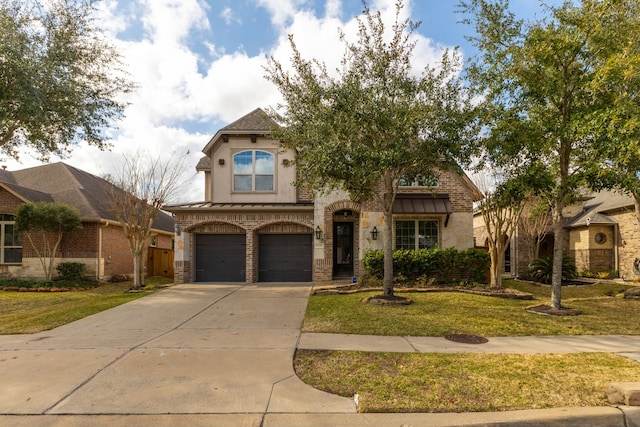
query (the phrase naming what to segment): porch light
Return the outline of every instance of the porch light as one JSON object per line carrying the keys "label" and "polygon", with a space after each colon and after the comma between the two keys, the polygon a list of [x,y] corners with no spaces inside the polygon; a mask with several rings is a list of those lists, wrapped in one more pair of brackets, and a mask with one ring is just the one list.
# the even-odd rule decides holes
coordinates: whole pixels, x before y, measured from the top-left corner
{"label": "porch light", "polygon": [[317,226],[315,230],[315,236],[317,240],[321,240],[322,238],[323,233],[319,226]]}
{"label": "porch light", "polygon": [[371,231],[371,234],[372,240],[377,240],[378,236],[378,231],[376,226],[375,225]]}

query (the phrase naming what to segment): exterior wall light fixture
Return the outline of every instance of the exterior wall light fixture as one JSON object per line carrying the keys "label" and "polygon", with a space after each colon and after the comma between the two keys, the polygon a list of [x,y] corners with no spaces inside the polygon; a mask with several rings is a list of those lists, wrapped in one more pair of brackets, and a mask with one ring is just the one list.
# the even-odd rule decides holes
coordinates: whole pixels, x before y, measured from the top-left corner
{"label": "exterior wall light fixture", "polygon": [[323,235],[323,233],[319,226],[317,226],[315,230],[315,236],[317,240],[321,240]]}
{"label": "exterior wall light fixture", "polygon": [[372,240],[377,240],[378,236],[378,232],[379,233],[376,226],[375,225],[371,231],[371,236]]}

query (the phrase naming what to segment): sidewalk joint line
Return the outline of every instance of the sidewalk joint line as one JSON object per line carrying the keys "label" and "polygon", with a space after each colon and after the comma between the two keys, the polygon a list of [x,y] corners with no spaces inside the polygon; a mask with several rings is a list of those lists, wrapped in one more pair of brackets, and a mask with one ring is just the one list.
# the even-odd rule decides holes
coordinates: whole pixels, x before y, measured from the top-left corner
{"label": "sidewalk joint line", "polygon": [[[189,321],[214,305],[243,288],[247,286],[246,284],[239,287],[219,298],[207,306],[173,328],[165,331],[134,346],[124,350],[122,353],[109,363],[99,369],[75,387],[68,393],[63,396],[42,412],[42,415],[50,415],[48,413],[65,400],[74,394],[95,378],[99,374],[138,348],[143,348],[148,343],[176,330]],[[180,290],[173,289],[173,291],[178,291]]]}

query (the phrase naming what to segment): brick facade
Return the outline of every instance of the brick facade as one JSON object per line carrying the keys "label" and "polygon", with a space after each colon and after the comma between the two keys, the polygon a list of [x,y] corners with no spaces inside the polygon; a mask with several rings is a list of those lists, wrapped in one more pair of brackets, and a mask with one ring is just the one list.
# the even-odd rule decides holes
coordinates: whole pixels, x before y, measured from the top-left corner
{"label": "brick facade", "polygon": [[[80,262],[86,265],[85,273],[87,277],[104,279],[114,275],[132,274],[133,270],[133,262],[126,237],[118,223],[113,221],[107,222],[86,222],[82,222],[82,229],[72,233],[64,234],[53,263],[68,262]],[[0,276],[9,277],[42,278],[44,273],[39,259],[25,234],[23,238],[22,261],[20,265],[12,264],[0,266]],[[0,213],[14,215],[19,205],[24,202],[4,188],[0,188]],[[173,236],[165,233],[158,233],[157,247],[173,249]],[[34,243],[38,244],[38,237],[33,234]]]}

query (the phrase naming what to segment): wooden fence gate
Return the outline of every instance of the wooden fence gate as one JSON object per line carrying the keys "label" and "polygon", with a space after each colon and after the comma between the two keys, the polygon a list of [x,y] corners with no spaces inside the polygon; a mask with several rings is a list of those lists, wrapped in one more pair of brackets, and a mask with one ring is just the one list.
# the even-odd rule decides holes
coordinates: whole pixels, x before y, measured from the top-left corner
{"label": "wooden fence gate", "polygon": [[148,250],[147,274],[151,276],[155,276],[174,277],[174,250],[153,247],[149,247]]}

